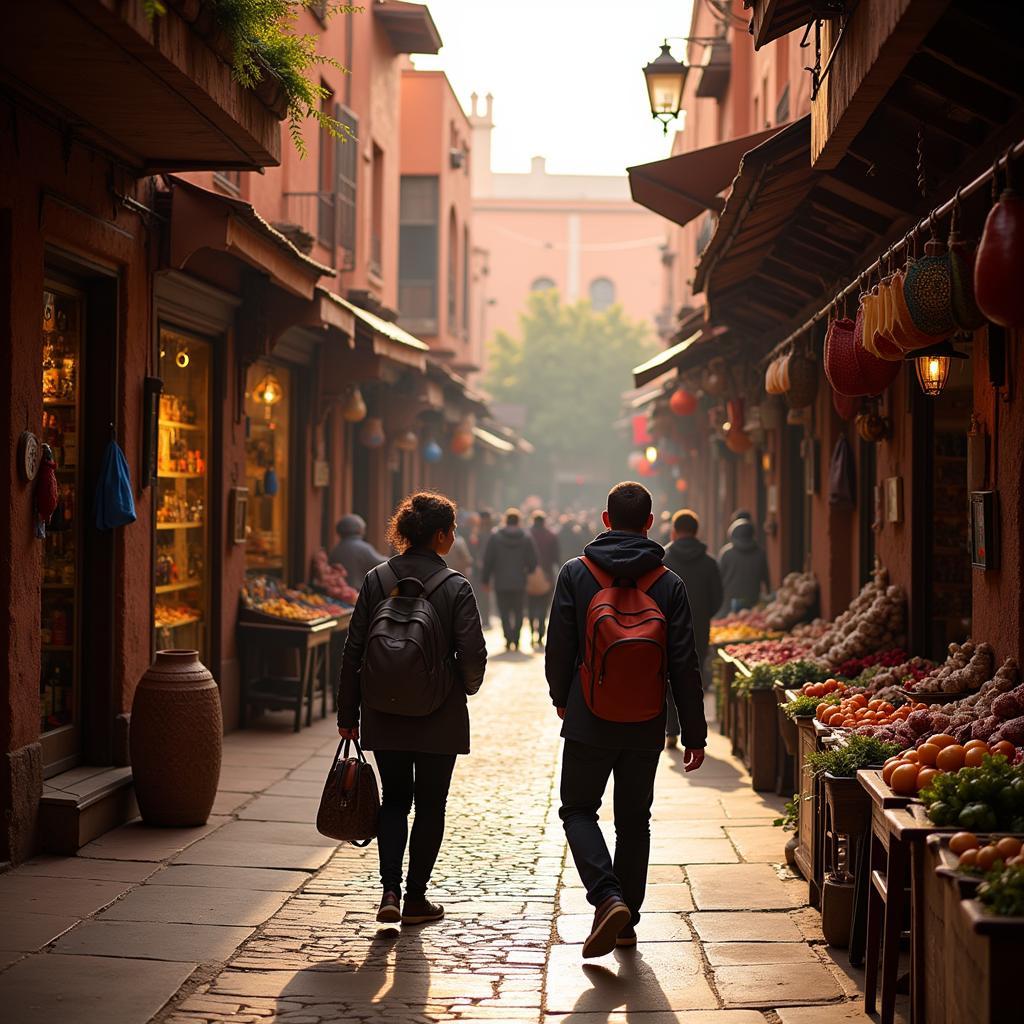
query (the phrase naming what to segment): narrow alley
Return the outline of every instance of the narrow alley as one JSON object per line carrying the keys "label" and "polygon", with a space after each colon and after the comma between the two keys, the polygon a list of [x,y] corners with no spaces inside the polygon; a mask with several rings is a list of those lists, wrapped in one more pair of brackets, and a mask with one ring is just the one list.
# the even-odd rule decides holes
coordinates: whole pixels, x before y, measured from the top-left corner
{"label": "narrow alley", "polygon": [[680,753],[665,753],[658,783],[648,892],[637,952],[623,951],[584,965],[579,951],[592,915],[566,849],[557,812],[558,730],[547,698],[540,655],[497,653],[498,636],[491,634],[491,672],[473,704],[473,754],[459,762],[449,803],[448,829],[432,892],[447,908],[443,923],[398,931],[376,925],[376,848],[336,847],[312,826],[324,774],[337,740],[329,720],[297,735],[283,730],[238,733],[226,738],[221,787],[209,827],[192,830],[150,829],[134,822],[106,835],[70,858],[39,858],[0,878],[0,910],[10,925],[0,944],[11,967],[0,976],[0,999],[12,1024],[49,1021],[72,1005],[76,1024],[279,1020],[300,1024],[331,1021],[547,1021],[739,1024],[862,1021],[856,978],[847,978],[822,941],[819,916],[805,907],[807,887],[781,866],[786,835],[770,823],[782,810],[780,798],[752,793],[745,772],[713,725],[708,760],[696,776],[683,777]]}

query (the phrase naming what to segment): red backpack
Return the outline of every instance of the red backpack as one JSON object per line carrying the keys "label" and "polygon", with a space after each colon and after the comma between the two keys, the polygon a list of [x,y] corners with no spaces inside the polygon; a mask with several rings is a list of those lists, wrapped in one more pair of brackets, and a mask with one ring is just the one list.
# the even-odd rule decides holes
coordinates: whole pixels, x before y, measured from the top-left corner
{"label": "red backpack", "polygon": [[588,606],[584,654],[580,675],[584,698],[589,709],[598,717],[608,721],[630,723],[647,721],[660,715],[665,708],[667,677],[667,621],[661,609],[649,594],[649,590],[668,569],[661,565],[633,581],[616,579],[584,555],[581,560],[601,588]]}

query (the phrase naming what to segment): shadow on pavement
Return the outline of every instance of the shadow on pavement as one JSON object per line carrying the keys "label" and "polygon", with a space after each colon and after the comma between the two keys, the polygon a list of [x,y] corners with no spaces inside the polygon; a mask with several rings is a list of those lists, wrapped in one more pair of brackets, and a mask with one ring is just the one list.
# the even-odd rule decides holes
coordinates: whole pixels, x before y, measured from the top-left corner
{"label": "shadow on pavement", "polygon": [[690,785],[718,789],[749,789],[749,785],[744,781],[745,777],[732,763],[707,755],[701,768],[688,774],[684,770],[684,754],[682,749],[674,748],[666,752],[672,763],[671,770],[684,776]]}
{"label": "shadow on pavement", "polygon": [[581,968],[592,984],[591,989],[582,993],[570,1013],[563,1019],[565,1023],[575,1021],[599,1024],[601,1020],[609,1021],[613,1014],[628,1017],[632,1013],[637,1014],[636,1020],[648,1019],[646,1015],[658,1011],[672,1011],[672,1005],[661,986],[653,968],[644,961],[643,953],[638,951],[621,950],[613,953],[618,965],[614,969],[600,964],[584,963]]}

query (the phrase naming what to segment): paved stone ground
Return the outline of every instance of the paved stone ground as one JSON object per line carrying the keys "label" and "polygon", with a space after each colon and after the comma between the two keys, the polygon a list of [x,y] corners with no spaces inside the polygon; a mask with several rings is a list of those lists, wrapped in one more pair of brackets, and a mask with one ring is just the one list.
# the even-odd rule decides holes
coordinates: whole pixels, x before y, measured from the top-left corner
{"label": "paved stone ground", "polygon": [[807,887],[781,866],[784,834],[770,826],[783,801],[752,793],[747,775],[713,730],[708,760],[698,774],[683,776],[679,752],[665,753],[657,787],[650,882],[638,949],[583,963],[579,953],[592,913],[566,851],[557,811],[558,724],[546,696],[540,656],[495,655],[483,690],[472,702],[474,754],[458,763],[449,808],[447,837],[434,877],[432,895],[447,906],[446,921],[416,928],[379,928],[373,919],[378,895],[375,846],[362,852],[319,837],[311,826],[326,765],[337,741],[329,722],[294,736],[275,727],[228,736],[217,814],[205,830],[151,830],[136,823],[103,837],[75,858],[45,858],[0,877],[0,1001],[11,1024],[67,1019],[80,1024],[202,1024],[206,1022],[449,1021],[686,1024],[844,1024],[870,1020],[859,1010],[862,976],[824,946],[816,913],[805,906]]}

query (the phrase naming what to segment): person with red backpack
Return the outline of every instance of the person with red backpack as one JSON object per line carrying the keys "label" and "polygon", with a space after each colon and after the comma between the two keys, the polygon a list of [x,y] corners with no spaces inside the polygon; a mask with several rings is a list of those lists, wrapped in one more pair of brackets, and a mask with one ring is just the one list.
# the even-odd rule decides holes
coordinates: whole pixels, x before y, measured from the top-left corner
{"label": "person with red backpack", "polygon": [[[583,555],[564,564],[556,585],[548,631],[545,669],[552,701],[563,724],[561,734],[564,740],[560,814],[573,858],[596,916],[582,951],[586,959],[636,944],[636,926],[645,894],[650,845],[650,819],[655,776],[664,743],[667,695],[670,689],[680,716],[686,772],[698,769],[703,764],[707,733],[701,679],[688,600],[682,580],[662,564],[663,548],[646,536],[653,524],[651,493],[638,482],[623,482],[611,489],[602,518],[607,531],[588,544]],[[614,776],[615,855],[612,859],[598,824],[598,811],[610,776]]]}
{"label": "person with red backpack", "polygon": [[[426,899],[427,885],[443,840],[447,797],[457,755],[470,753],[470,729],[467,698],[480,690],[488,658],[476,601],[469,580],[444,564],[456,535],[456,506],[444,495],[422,492],[403,500],[390,521],[387,540],[402,553],[369,571],[360,590],[343,654],[338,697],[338,728],[342,738],[359,741],[361,730],[364,748],[373,750],[383,789],[377,836],[383,894],[376,918],[381,923],[421,924],[443,918],[444,908]],[[402,867],[408,843],[409,863],[404,904],[402,900]],[[415,814],[410,836],[408,819],[414,803]]]}

